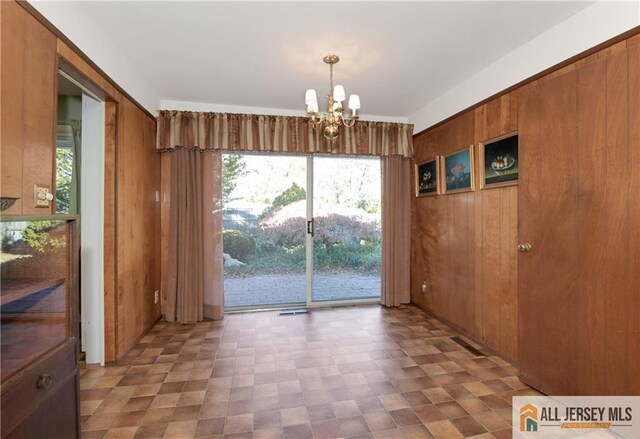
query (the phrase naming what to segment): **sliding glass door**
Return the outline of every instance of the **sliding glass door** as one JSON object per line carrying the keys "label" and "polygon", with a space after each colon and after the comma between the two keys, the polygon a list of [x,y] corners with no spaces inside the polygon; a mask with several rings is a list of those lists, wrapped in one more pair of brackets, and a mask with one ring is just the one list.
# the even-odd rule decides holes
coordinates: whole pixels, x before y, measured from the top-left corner
{"label": "sliding glass door", "polygon": [[321,302],[380,298],[381,238],[381,179],[379,158],[332,157],[314,157],[312,166],[313,184],[312,196],[313,244],[312,297],[311,302]]}
{"label": "sliding glass door", "polygon": [[305,156],[225,154],[223,158],[223,237],[225,306],[229,308],[270,306],[296,304],[306,305],[307,297],[306,237],[306,202],[307,160]]}
{"label": "sliding glass door", "polygon": [[225,306],[230,309],[293,305],[300,306],[347,300],[375,299],[380,297],[380,251],[381,235],[380,212],[380,161],[376,158],[291,156],[281,155],[225,154],[223,158],[223,234]]}

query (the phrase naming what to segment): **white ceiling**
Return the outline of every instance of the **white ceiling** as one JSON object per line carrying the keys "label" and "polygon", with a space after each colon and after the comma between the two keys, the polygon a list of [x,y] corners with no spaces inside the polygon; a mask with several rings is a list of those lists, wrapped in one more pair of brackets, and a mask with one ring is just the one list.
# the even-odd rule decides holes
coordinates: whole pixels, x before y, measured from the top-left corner
{"label": "white ceiling", "polygon": [[243,106],[303,110],[305,88],[315,88],[321,97],[328,89],[328,68],[321,59],[328,52],[336,52],[342,59],[334,71],[335,82],[343,84],[348,93],[360,94],[363,114],[385,116],[406,117],[492,63],[591,4],[583,1],[513,2],[179,2],[98,2],[75,3],[114,45],[161,99]]}

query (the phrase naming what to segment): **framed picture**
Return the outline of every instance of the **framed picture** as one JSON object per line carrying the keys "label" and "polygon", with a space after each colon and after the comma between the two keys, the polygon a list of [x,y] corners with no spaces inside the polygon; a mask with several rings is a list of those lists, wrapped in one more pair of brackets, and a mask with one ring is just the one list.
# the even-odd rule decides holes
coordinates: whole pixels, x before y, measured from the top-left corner
{"label": "framed picture", "polygon": [[439,169],[439,156],[421,163],[416,164],[415,180],[416,192],[416,197],[434,195],[440,194]]}
{"label": "framed picture", "polygon": [[443,176],[443,191],[445,194],[450,193],[471,191],[475,190],[474,177],[473,145],[450,154],[444,156],[441,161],[442,165],[441,172]]}
{"label": "framed picture", "polygon": [[494,139],[480,143],[479,154],[480,152],[480,181],[481,189],[514,185],[518,183],[519,164],[518,157],[518,133],[510,133],[510,134]]}

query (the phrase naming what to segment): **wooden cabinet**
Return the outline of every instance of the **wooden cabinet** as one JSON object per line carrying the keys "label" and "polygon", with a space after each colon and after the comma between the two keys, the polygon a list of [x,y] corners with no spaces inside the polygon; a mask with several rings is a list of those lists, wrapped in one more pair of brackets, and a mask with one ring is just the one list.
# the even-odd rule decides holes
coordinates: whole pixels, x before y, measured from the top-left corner
{"label": "wooden cabinet", "polygon": [[79,437],[79,395],[77,313],[77,244],[75,220],[62,217],[20,217],[4,215],[0,224],[0,232],[2,236],[2,251],[0,295],[0,315],[2,330],[0,366],[2,373],[1,400],[2,411],[0,417],[2,438],[48,438],[55,432],[56,437],[73,438]]}

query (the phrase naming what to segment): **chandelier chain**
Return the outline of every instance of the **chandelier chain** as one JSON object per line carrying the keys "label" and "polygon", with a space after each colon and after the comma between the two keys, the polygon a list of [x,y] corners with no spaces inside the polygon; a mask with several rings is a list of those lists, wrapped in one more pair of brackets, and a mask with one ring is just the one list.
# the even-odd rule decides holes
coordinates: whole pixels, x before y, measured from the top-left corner
{"label": "chandelier chain", "polygon": [[333,89],[333,64],[330,64],[330,91],[328,92],[332,93]]}

